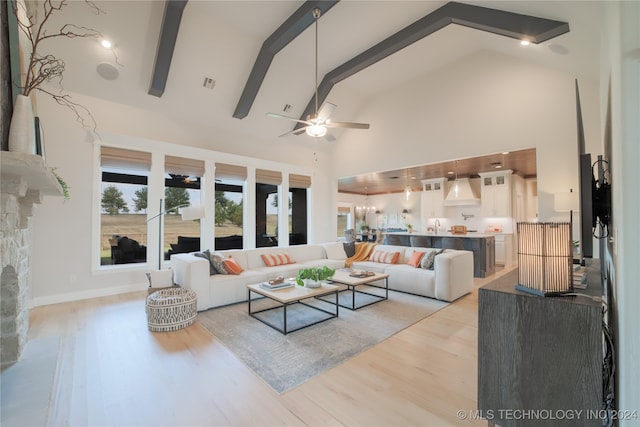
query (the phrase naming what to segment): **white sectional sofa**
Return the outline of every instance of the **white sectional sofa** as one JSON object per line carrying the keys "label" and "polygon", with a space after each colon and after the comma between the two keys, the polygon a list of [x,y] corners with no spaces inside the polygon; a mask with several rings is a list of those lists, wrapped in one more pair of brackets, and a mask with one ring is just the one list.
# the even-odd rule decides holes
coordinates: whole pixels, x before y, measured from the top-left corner
{"label": "white sectional sofa", "polygon": [[[197,296],[197,310],[201,311],[247,300],[247,289],[245,285],[263,282],[281,276],[294,277],[300,268],[328,266],[335,269],[344,267],[347,258],[342,242],[332,242],[324,244],[304,245],[287,247],[216,251],[225,257],[233,257],[245,271],[238,275],[210,274],[209,261],[190,253],[176,254],[171,256],[171,266],[176,284],[196,292]],[[389,273],[389,288],[397,290],[448,301],[452,301],[470,292],[473,286],[473,257],[470,251],[448,251],[435,257],[435,270],[425,270],[407,265],[413,251],[429,251],[433,249],[383,245],[377,245],[374,249],[401,253],[396,264],[386,264],[364,261],[353,263],[352,268]],[[267,267],[263,261],[261,254],[287,253],[296,263],[271,267]]]}
{"label": "white sectional sofa", "polygon": [[398,252],[399,256],[395,264],[387,264],[369,261],[359,261],[352,264],[353,269],[373,271],[389,274],[389,288],[395,290],[438,299],[450,302],[470,292],[473,288],[473,252],[463,250],[446,250],[434,258],[434,270],[416,268],[407,264],[414,251],[429,253],[440,249],[387,245],[377,245],[374,250],[389,252]]}
{"label": "white sectional sofa", "polygon": [[[225,275],[221,274],[209,275],[209,263],[206,259],[194,256],[193,253],[171,255],[171,267],[174,273],[174,282],[182,287],[194,290],[198,296],[197,305],[198,312],[211,308],[248,300],[246,285],[258,283],[274,279],[281,275],[287,278],[296,276],[299,269],[303,268],[328,266],[332,268],[343,268],[347,257],[341,242],[332,242],[327,244],[301,245],[286,247],[215,251],[225,257],[230,256],[238,262],[244,271],[238,275]],[[287,253],[295,263],[271,267],[267,267],[261,258],[261,254],[275,254],[278,253]]]}

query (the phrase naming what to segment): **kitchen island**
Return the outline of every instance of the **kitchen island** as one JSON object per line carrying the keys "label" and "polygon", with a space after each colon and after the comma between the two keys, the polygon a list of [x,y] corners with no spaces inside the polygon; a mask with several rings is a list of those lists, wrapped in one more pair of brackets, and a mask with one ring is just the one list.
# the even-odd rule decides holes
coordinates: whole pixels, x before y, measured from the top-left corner
{"label": "kitchen island", "polygon": [[406,232],[389,232],[384,234],[384,244],[395,245],[434,248],[457,249],[467,250],[473,252],[474,258],[474,277],[486,277],[495,273],[495,235],[486,233],[478,233],[476,232],[464,234],[441,233],[437,234],[432,233]]}

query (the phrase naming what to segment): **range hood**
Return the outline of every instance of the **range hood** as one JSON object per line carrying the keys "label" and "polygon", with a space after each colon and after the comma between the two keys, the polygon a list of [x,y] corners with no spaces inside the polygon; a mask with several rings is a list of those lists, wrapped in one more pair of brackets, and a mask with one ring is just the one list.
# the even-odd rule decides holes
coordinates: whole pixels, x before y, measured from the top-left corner
{"label": "range hood", "polygon": [[472,189],[468,178],[460,178],[453,182],[447,195],[444,201],[444,206],[465,206],[478,205],[480,204],[480,200],[474,193]]}

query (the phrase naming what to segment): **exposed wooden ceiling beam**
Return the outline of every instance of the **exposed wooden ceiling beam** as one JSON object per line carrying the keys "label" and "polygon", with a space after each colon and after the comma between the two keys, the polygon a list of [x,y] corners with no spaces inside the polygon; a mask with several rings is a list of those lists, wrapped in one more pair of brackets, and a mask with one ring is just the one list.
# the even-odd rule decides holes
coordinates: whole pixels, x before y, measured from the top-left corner
{"label": "exposed wooden ceiling beam", "polygon": [[165,4],[165,9],[161,28],[159,38],[151,82],[148,94],[161,97],[165,89],[174,50],[183,12],[188,0],[167,0]]}
{"label": "exposed wooden ceiling beam", "polygon": [[[569,31],[569,23],[467,4],[450,2],[418,20],[336,68],[325,75],[318,88],[318,105],[322,106],[334,85],[419,40],[430,35],[452,23],[517,39],[525,39],[533,43],[540,43]],[[307,116],[315,112],[315,101],[314,94],[299,119],[305,120]],[[293,129],[300,129],[302,125],[298,123]]]}
{"label": "exposed wooden ceiling beam", "polygon": [[323,14],[336,4],[340,0],[322,1],[313,0],[315,1],[307,1],[300,7],[273,33],[266,39],[261,48],[249,77],[246,83],[239,101],[234,112],[233,117],[241,119],[247,116],[274,57],[277,53],[298,36],[307,28],[314,23],[312,11],[315,8],[319,8]]}

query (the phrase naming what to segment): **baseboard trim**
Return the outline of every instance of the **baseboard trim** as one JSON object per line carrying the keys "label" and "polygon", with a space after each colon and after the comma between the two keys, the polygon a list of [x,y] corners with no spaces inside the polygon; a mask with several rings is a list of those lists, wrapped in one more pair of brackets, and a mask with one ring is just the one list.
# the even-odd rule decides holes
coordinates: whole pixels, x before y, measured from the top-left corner
{"label": "baseboard trim", "polygon": [[138,283],[114,287],[108,287],[83,291],[66,293],[47,296],[36,297],[31,300],[31,307],[62,303],[101,297],[116,295],[125,293],[143,291],[147,289],[149,285],[145,282]]}

